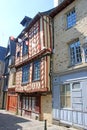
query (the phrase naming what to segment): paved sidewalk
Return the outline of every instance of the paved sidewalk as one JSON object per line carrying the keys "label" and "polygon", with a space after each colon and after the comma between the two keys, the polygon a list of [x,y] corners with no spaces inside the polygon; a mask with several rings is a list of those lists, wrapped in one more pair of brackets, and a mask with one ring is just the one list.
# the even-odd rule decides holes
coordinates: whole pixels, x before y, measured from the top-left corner
{"label": "paved sidewalk", "polygon": [[[16,115],[15,115],[12,113],[8,112],[4,110],[0,110],[0,130],[45,130],[44,126],[44,122],[42,121],[34,120],[27,118]],[[73,128],[68,128],[61,126],[59,126],[51,124],[47,124],[47,130],[77,130]]]}

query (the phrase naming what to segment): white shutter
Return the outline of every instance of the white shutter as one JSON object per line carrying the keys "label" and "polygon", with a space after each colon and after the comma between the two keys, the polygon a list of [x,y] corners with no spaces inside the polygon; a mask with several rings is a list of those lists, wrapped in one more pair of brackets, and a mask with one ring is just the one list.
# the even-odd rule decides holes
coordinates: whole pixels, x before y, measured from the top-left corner
{"label": "white shutter", "polygon": [[82,91],[83,103],[83,111],[86,112],[87,112],[87,81],[85,81],[81,83],[82,87]]}

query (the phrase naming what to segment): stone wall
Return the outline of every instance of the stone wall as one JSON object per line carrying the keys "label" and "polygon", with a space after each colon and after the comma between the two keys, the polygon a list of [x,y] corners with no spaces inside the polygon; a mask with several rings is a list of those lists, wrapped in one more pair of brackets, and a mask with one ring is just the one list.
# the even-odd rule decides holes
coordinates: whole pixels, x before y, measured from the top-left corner
{"label": "stone wall", "polygon": [[45,95],[47,96],[42,96],[41,99],[41,119],[43,120],[47,120],[48,123],[52,123],[52,96],[50,95]]}
{"label": "stone wall", "polygon": [[[54,47],[53,64],[53,69],[54,73],[58,73],[67,71],[79,68],[84,67],[86,66],[84,54],[83,45],[87,39],[86,40],[87,36],[87,9],[86,4],[87,6],[87,0],[77,0],[75,1],[70,5],[54,17]],[[70,58],[69,49],[69,45],[73,40],[77,39],[78,37],[80,42],[81,48],[82,62],[83,63],[72,67],[68,67],[70,66]],[[67,30],[66,23],[66,13],[72,9],[73,8],[75,7],[76,13],[76,25],[75,25],[72,27],[68,29]]]}

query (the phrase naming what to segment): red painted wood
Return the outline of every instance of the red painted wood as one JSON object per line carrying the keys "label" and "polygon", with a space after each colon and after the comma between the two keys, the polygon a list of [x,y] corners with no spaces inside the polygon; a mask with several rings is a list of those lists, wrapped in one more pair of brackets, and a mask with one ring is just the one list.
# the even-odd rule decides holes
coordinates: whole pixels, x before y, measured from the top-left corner
{"label": "red painted wood", "polygon": [[9,111],[16,112],[17,110],[17,95],[8,95],[7,106],[7,110]]}

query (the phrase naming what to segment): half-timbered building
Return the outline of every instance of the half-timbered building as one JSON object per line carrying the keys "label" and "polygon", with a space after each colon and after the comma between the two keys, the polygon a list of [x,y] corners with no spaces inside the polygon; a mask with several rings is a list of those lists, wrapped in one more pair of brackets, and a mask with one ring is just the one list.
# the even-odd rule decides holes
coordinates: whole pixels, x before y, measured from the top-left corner
{"label": "half-timbered building", "polygon": [[52,50],[52,29],[51,20],[49,16],[48,15],[50,11],[42,13],[38,13],[33,19],[30,18],[26,27],[26,16],[21,23],[21,24],[25,26],[24,30],[23,30],[17,38],[16,41],[16,55],[15,59],[16,75],[16,86],[15,90],[18,94],[18,113],[21,115],[25,116],[25,115],[35,119],[41,120],[46,119],[49,121],[47,122],[51,122],[52,118],[52,113],[51,86],[50,73],[51,75],[50,65],[51,67],[50,61]]}

